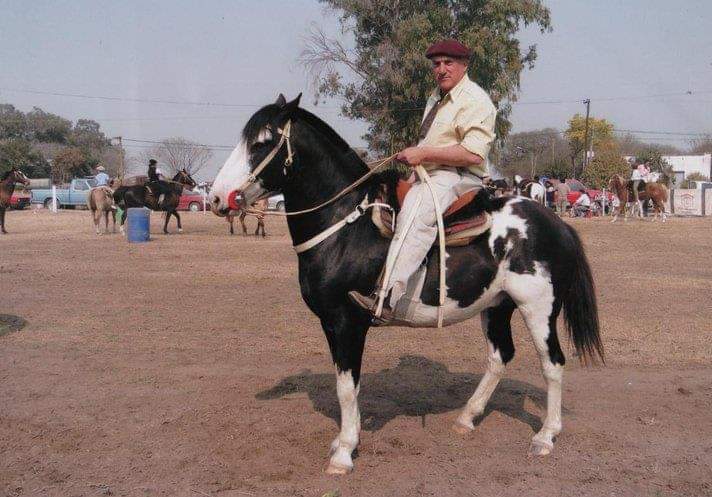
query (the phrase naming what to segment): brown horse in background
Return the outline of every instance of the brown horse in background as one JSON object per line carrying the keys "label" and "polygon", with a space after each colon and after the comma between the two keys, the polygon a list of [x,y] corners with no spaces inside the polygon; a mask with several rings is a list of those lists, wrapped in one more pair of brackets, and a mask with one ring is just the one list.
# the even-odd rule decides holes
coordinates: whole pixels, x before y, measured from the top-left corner
{"label": "brown horse in background", "polygon": [[[662,222],[666,221],[665,203],[668,199],[668,189],[664,184],[655,182],[645,182],[642,190],[639,187],[639,200],[643,202],[650,200],[653,202],[654,210],[654,215],[652,221],[656,220],[660,213]],[[614,214],[612,222],[616,221],[618,217],[622,212],[624,216],[624,221],[627,221],[628,207],[629,204],[635,204],[632,189],[632,180],[625,181],[620,175],[614,175],[609,181],[609,189],[615,192],[618,197],[620,204]],[[638,211],[638,217],[642,217],[640,206],[636,204]]]}
{"label": "brown horse in background", "polygon": [[12,194],[16,183],[21,183],[27,187],[29,184],[29,179],[19,170],[13,167],[4,174],[0,180],[0,230],[3,234],[7,233],[5,226],[5,213],[10,204]]}
{"label": "brown horse in background", "polygon": [[116,233],[116,222],[114,214],[116,210],[113,197],[113,190],[107,186],[99,186],[90,190],[87,199],[87,205],[91,212],[97,235],[101,235],[100,227],[100,221],[103,213],[105,220],[105,228],[104,232],[108,234],[108,223],[110,213],[113,224],[112,232]]}
{"label": "brown horse in background", "polygon": [[244,236],[247,234],[247,230],[245,222],[246,215],[254,215],[257,219],[258,224],[255,233],[254,233],[256,237],[262,231],[262,237],[266,236],[264,221],[264,213],[267,209],[268,205],[267,199],[261,199],[252,204],[249,212],[245,210],[231,211],[227,214],[226,219],[229,224],[230,234],[234,236],[234,220],[237,215],[242,228]]}

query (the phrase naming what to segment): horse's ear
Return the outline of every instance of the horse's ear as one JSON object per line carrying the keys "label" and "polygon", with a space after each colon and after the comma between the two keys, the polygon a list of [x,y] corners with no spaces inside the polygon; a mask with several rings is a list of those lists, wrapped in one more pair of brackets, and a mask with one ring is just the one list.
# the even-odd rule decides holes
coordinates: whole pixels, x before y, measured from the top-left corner
{"label": "horse's ear", "polygon": [[286,99],[282,93],[280,93],[275,103],[277,105],[280,107],[283,107],[287,105]]}
{"label": "horse's ear", "polygon": [[301,92],[294,100],[289,102],[285,105],[285,109],[288,114],[290,114],[294,112],[299,106],[300,101],[302,94]]}

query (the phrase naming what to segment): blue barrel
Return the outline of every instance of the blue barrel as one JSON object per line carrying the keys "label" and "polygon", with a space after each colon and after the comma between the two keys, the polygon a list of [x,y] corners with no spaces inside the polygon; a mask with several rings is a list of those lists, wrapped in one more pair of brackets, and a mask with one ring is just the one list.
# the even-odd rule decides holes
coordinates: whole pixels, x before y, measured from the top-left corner
{"label": "blue barrel", "polygon": [[143,208],[127,208],[127,240],[131,243],[138,243],[150,241],[150,210],[142,207]]}

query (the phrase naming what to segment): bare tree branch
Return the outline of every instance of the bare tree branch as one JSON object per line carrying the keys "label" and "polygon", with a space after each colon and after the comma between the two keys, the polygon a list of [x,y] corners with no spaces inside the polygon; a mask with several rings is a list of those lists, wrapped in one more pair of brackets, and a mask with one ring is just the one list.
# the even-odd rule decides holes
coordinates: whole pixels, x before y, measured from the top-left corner
{"label": "bare tree branch", "polygon": [[[138,160],[143,163],[145,168],[150,158],[156,159],[166,175],[174,176],[180,169],[185,169],[189,174],[194,175],[205,167],[209,162],[213,155],[211,149],[204,145],[179,137],[167,138],[139,155]],[[133,167],[137,172],[143,172],[140,163]]]}
{"label": "bare tree branch", "polygon": [[297,60],[304,65],[313,78],[314,86],[318,86],[318,81],[324,73],[331,72],[335,65],[342,64],[348,68],[362,79],[367,79],[369,74],[359,68],[356,61],[352,59],[352,56],[340,41],[327,37],[325,33],[316,25],[312,25],[310,29],[309,33],[305,39],[305,47]]}

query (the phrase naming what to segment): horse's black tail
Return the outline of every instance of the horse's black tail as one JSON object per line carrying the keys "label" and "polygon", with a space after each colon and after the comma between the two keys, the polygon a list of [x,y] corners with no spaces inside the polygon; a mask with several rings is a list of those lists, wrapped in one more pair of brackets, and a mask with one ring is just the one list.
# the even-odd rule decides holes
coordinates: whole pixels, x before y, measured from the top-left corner
{"label": "horse's black tail", "polygon": [[571,226],[567,225],[573,239],[573,255],[575,259],[570,287],[563,300],[565,322],[568,333],[581,360],[585,363],[596,363],[598,357],[604,362],[604,351],[600,336],[596,296],[592,274],[579,236]]}

